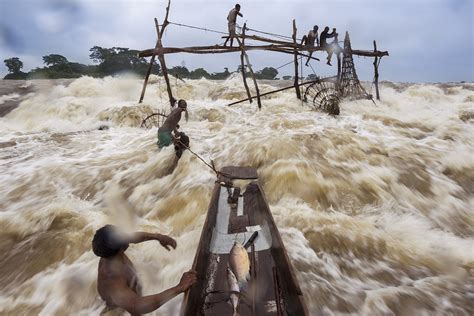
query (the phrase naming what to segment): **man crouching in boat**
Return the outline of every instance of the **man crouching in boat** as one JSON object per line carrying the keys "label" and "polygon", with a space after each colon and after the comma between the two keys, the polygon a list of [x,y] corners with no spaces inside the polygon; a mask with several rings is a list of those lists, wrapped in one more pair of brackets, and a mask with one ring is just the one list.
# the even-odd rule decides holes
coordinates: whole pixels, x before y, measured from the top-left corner
{"label": "man crouching in boat", "polygon": [[101,258],[99,262],[98,273],[98,281],[97,286],[99,294],[106,303],[106,308],[102,311],[101,315],[117,315],[126,311],[133,315],[138,315],[152,312],[171,299],[183,292],[184,292],[196,282],[196,272],[192,271],[185,272],[182,276],[179,284],[158,294],[146,296],[141,296],[141,288],[133,265],[129,258],[125,255],[125,251],[128,247],[130,243],[139,243],[150,240],[156,240],[165,248],[169,251],[176,248],[176,241],[172,238],[165,235],[142,232],[137,232],[130,235],[126,235],[118,230],[115,226],[107,225],[96,231],[92,243],[94,253]]}
{"label": "man crouching in boat", "polygon": [[188,119],[187,104],[185,100],[178,100],[178,107],[171,112],[167,117],[162,126],[159,127],[158,132],[158,140],[157,144],[160,149],[167,146],[173,144],[174,140],[172,133],[173,131],[176,135],[178,132],[178,124],[181,118],[181,115],[184,110],[185,114],[186,122]]}

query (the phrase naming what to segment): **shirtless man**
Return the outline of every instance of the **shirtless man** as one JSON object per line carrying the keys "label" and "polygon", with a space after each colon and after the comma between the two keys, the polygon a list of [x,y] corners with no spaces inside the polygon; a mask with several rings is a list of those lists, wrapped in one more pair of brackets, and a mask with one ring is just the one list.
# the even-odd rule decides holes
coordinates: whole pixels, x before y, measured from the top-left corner
{"label": "shirtless man", "polygon": [[[301,45],[305,45],[309,48],[314,48],[316,43],[318,47],[319,45],[318,30],[318,26],[314,25],[313,29],[309,31],[309,32],[307,36],[303,36],[301,43]],[[313,52],[314,51],[309,51],[309,56],[307,60],[305,65],[308,66],[308,64],[312,56]]]}
{"label": "shirtless man", "polygon": [[178,132],[177,127],[180,120],[183,110],[185,113],[186,120],[188,120],[187,104],[185,100],[178,100],[178,107],[173,110],[167,117],[163,125],[159,127],[158,132],[158,140],[157,144],[160,149],[167,146],[171,145],[174,140],[172,133],[173,131],[176,135]]}
{"label": "shirtless man", "polygon": [[101,258],[99,262],[98,273],[98,281],[97,286],[99,294],[106,303],[106,309],[100,314],[117,313],[126,311],[133,315],[137,315],[149,313],[157,309],[162,305],[179,294],[184,292],[196,282],[196,272],[192,271],[185,272],[182,276],[180,282],[175,286],[160,293],[147,296],[141,296],[141,288],[134,267],[132,263],[125,253],[130,243],[139,243],[150,240],[156,240],[165,248],[169,251],[176,248],[176,241],[172,238],[165,235],[142,232],[138,232],[131,235],[126,235],[118,230],[115,226],[107,225],[96,231],[92,243],[94,253]]}
{"label": "shirtless man", "polygon": [[[331,66],[332,66],[331,61],[332,56],[335,48],[333,43],[327,43],[327,39],[335,37],[339,34],[336,33],[336,28],[333,28],[333,30],[330,34],[329,29],[327,25],[322,33],[321,32],[320,39],[320,46],[327,51],[328,55],[327,60],[327,64]],[[336,45],[337,47],[337,43],[335,43]]]}
{"label": "shirtless man", "polygon": [[234,8],[230,10],[230,11],[227,18],[228,22],[228,27],[229,35],[225,42],[224,41],[224,45],[225,47],[227,43],[230,38],[230,47],[234,46],[233,45],[233,40],[235,36],[236,32],[235,33],[237,15],[241,17],[243,17],[243,16],[240,12],[240,4],[236,4]]}

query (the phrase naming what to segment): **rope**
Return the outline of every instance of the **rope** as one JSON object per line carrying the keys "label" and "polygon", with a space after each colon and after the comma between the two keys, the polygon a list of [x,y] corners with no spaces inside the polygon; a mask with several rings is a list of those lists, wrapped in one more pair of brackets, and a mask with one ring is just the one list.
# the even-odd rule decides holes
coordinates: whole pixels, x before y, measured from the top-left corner
{"label": "rope", "polygon": [[318,77],[314,69],[311,64],[311,62],[309,62],[310,67],[312,70],[314,75],[316,75]]}
{"label": "rope", "polygon": [[178,139],[177,142],[187,149],[188,150],[200,160],[208,167],[213,171],[215,172],[217,176],[221,175],[228,178],[232,178],[232,175],[231,175],[221,172],[215,169],[214,163],[211,159],[211,164],[207,163],[202,157],[193,151],[187,146]]}
{"label": "rope", "polygon": [[178,139],[178,143],[180,144],[188,150],[199,159],[208,167],[216,173],[217,176],[218,174],[219,176],[220,172],[216,170],[213,164],[212,159],[211,161],[212,165],[208,163],[200,156],[196,153],[194,152],[187,146]]}
{"label": "rope", "polygon": [[[246,27],[248,28],[246,29],[254,32],[268,35],[285,39],[293,40],[291,36],[284,35],[273,33],[262,31],[257,30]],[[296,39],[299,41],[302,39]]]}
{"label": "rope", "polygon": [[221,34],[228,35],[228,32],[224,32],[211,29],[209,29],[201,27],[194,26],[178,23],[173,22],[169,22],[169,24],[172,24],[178,26],[185,27],[193,29],[203,30],[204,31],[216,33]]}
{"label": "rope", "polygon": [[[185,27],[193,29],[196,29],[219,34],[228,35],[228,32],[224,32],[207,28],[195,26],[179,23],[171,22],[170,20],[169,24],[172,24],[178,26]],[[246,30],[247,30],[263,34],[270,35],[276,37],[287,39],[292,39],[292,37],[284,35],[267,32],[257,30],[253,29],[247,27]],[[238,26],[236,26],[237,28],[242,29],[242,27]],[[302,39],[296,39],[299,41]]]}
{"label": "rope", "polygon": [[293,59],[292,61],[289,62],[284,64],[285,65],[280,66],[276,68],[277,70],[286,66],[292,63],[294,63]]}
{"label": "rope", "polygon": [[[286,66],[290,64],[294,63],[294,60],[291,61],[280,66],[276,68],[277,70]],[[301,61],[303,57],[302,55],[299,60]]]}

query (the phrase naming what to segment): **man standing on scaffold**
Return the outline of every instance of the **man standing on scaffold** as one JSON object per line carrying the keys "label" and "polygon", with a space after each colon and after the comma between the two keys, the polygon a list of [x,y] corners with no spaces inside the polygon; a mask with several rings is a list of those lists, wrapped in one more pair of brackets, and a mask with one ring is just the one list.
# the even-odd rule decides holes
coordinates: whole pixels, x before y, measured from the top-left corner
{"label": "man standing on scaffold", "polygon": [[236,4],[234,9],[230,10],[230,11],[227,18],[228,22],[228,25],[229,35],[225,42],[224,41],[224,45],[225,47],[227,43],[230,38],[230,47],[234,46],[233,45],[233,40],[235,36],[236,23],[237,15],[241,16],[239,17],[243,17],[243,16],[240,12],[240,4]]}

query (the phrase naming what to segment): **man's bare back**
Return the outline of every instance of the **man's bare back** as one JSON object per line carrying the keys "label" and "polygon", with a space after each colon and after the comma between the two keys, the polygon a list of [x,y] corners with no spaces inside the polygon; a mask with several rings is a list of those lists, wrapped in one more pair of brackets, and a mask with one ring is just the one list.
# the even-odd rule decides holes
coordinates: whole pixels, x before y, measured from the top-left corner
{"label": "man's bare back", "polygon": [[116,306],[110,293],[110,288],[117,283],[125,285],[138,295],[141,296],[142,289],[133,264],[127,256],[123,253],[120,257],[120,255],[116,256],[111,259],[101,258],[99,262],[98,277],[98,291],[100,296],[106,303],[109,308],[115,308]]}
{"label": "man's bare back", "polygon": [[185,100],[179,100],[178,105],[178,107],[172,110],[172,111],[167,117],[163,124],[159,129],[159,130],[164,131],[174,131],[176,128],[181,118],[181,115],[183,111],[187,111],[187,104]]}
{"label": "man's bare back", "polygon": [[128,247],[129,243],[138,243],[150,240],[154,240],[159,241],[162,246],[168,250],[176,248],[176,241],[172,238],[165,235],[139,232],[126,236],[122,234],[113,226],[107,225],[96,231],[93,242],[93,249],[95,254],[101,257],[99,262],[97,287],[100,296],[107,304],[106,310],[119,309],[125,310],[134,315],[138,315],[152,312],[171,299],[181,293],[187,290],[190,286],[196,282],[196,273],[193,271],[189,271],[183,274],[180,281],[177,285],[158,294],[146,296],[141,296],[141,288],[133,264],[129,258],[125,255],[125,251]]}
{"label": "man's bare back", "polygon": [[161,127],[160,128],[161,130],[172,131],[175,129],[181,118],[181,114],[184,110],[183,109],[178,107],[179,108],[174,109],[167,117],[165,121]]}

